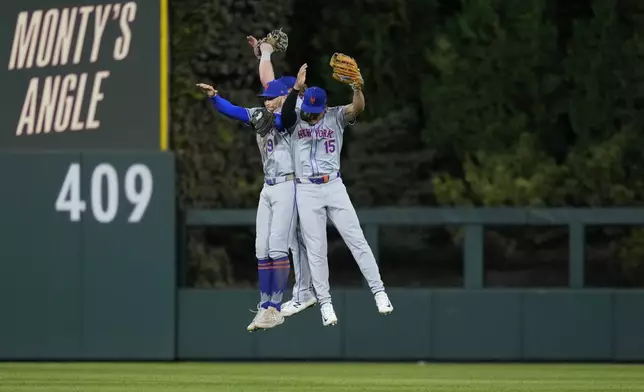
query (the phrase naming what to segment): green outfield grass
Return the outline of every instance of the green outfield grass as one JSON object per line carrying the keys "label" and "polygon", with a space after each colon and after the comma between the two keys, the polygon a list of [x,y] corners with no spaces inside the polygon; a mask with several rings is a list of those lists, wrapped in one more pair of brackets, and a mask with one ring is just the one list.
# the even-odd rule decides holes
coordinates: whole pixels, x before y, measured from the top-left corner
{"label": "green outfield grass", "polygon": [[583,391],[644,391],[644,365],[586,365],[556,364],[550,365],[500,364],[352,364],[348,363],[320,364],[312,363],[290,364],[266,364],[170,363],[148,364],[126,363],[0,363],[0,392],[42,391],[53,392],[65,391],[100,392],[125,391],[148,392],[154,391],[211,392],[235,391],[240,392],[301,392],[366,391],[399,392],[405,391],[464,392]]}

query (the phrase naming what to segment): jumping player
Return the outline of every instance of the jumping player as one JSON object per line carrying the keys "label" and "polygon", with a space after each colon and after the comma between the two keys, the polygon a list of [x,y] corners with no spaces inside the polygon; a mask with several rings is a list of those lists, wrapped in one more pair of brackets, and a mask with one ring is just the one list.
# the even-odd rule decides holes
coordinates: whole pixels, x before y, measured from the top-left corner
{"label": "jumping player", "polygon": [[296,113],[295,106],[298,94],[305,84],[307,64],[299,69],[295,86],[286,99],[282,111],[282,125],[291,133],[294,152],[297,189],[297,207],[307,248],[313,283],[320,304],[323,326],[336,324],[338,320],[332,304],[329,285],[329,271],[327,257],[326,223],[328,215],[349,248],[372,292],[379,312],[386,315],[393,311],[393,307],[386,293],[376,261],[363,233],[356,213],[340,176],[340,153],[342,148],[344,128],[362,112],[365,106],[364,95],[360,88],[354,87],[353,99],[352,103],[344,106],[326,107],[327,93],[319,87],[310,87],[305,90],[300,113]]}
{"label": "jumping player", "polygon": [[[258,262],[258,268],[260,291],[260,303],[256,315],[246,330],[266,329],[281,325],[285,320],[280,310],[283,294],[287,284],[290,268],[288,256],[289,245],[295,237],[296,214],[294,172],[289,135],[283,129],[279,112],[288,93],[287,88],[282,82],[275,80],[267,84],[260,97],[264,99],[264,107],[275,115],[273,129],[264,136],[257,135],[257,143],[260,151],[265,178],[265,183],[260,193],[259,202],[256,218],[256,255]],[[206,93],[218,111],[228,117],[248,124],[254,113],[262,108],[243,108],[232,104],[220,96],[212,86],[205,84],[197,84]]]}
{"label": "jumping player", "polygon": [[[294,243],[289,245],[292,253],[295,281],[292,292],[292,298],[281,305],[281,314],[286,317],[296,314],[316,304],[316,297],[313,293],[312,283],[306,248],[301,232],[299,218],[296,229],[297,235]],[[257,38],[250,36],[246,36],[248,42],[259,60],[258,74],[263,87],[275,79],[274,68],[271,61],[271,56],[274,50],[272,46],[266,42],[259,45],[259,55],[257,55]],[[296,78],[292,76],[281,76],[278,80],[284,83],[287,87],[289,91],[293,88]],[[302,101],[301,96],[297,97],[296,108],[300,108]]]}

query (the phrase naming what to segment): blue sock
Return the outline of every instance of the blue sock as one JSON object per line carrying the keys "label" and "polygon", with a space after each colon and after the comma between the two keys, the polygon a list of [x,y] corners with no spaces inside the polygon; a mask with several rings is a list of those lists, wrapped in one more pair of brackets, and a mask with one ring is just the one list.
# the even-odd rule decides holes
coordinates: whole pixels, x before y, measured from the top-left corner
{"label": "blue sock", "polygon": [[288,283],[288,279],[290,271],[290,262],[288,256],[282,257],[272,261],[273,270],[272,281],[272,294],[270,300],[272,306],[281,311],[281,304],[284,292]]}
{"label": "blue sock", "polygon": [[267,308],[271,299],[272,289],[272,279],[273,267],[269,258],[258,258],[258,271],[260,294],[260,302],[262,307]]}

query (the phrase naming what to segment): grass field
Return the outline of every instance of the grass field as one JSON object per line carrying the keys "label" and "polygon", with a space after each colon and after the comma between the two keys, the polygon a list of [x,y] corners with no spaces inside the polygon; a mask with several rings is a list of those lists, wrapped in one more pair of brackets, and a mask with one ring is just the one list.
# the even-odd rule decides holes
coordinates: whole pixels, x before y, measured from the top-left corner
{"label": "grass field", "polygon": [[556,391],[644,391],[644,365],[582,365],[560,364],[555,365],[495,364],[352,364],[348,363],[320,364],[313,363],[281,364],[160,363],[156,364],[122,363],[0,363],[0,392],[36,391],[41,392],[77,391],[90,392],[133,391],[140,392],[162,391],[203,392],[235,391],[240,392],[283,392],[296,391],[300,392],[367,391],[395,392],[412,391],[451,392]]}

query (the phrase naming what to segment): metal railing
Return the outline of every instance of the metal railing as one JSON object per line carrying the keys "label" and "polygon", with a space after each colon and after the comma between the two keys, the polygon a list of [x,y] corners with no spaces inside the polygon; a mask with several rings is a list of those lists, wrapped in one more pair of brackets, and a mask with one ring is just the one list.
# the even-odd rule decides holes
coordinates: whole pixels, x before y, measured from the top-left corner
{"label": "metal railing", "polygon": [[[522,226],[569,226],[569,288],[584,288],[585,228],[590,225],[644,225],[644,208],[545,208],[541,209],[521,208],[403,208],[387,207],[357,210],[366,237],[378,261],[379,257],[379,226],[457,226],[463,226],[465,231],[464,242],[464,287],[470,289],[478,289],[484,287],[483,227],[487,225]],[[256,210],[252,209],[236,210],[207,210],[195,209],[186,211],[186,226],[254,226]]]}

